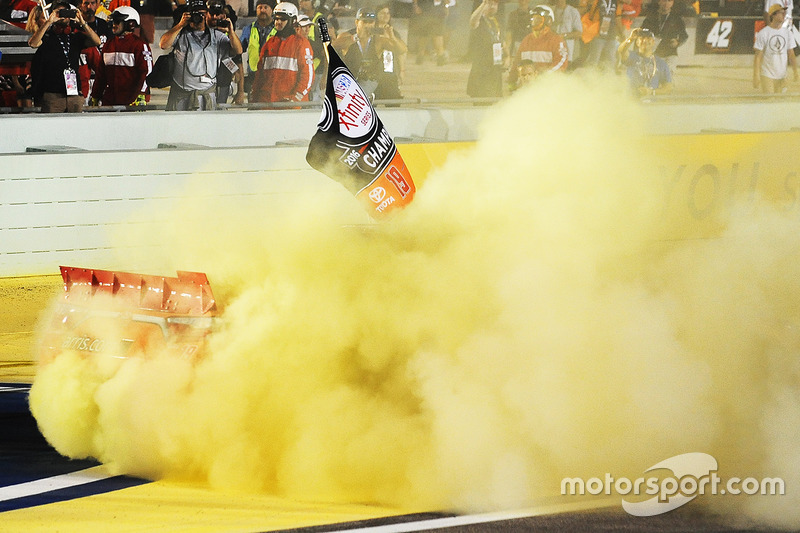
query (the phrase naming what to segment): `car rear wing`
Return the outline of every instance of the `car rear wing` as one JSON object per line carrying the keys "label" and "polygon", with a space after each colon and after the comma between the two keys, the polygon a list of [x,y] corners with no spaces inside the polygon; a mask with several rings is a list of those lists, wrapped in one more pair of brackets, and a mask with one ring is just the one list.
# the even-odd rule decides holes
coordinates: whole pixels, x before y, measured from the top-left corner
{"label": "car rear wing", "polygon": [[61,266],[61,274],[64,282],[65,300],[77,304],[88,304],[97,298],[110,297],[110,301],[116,306],[126,307],[132,310],[144,310],[191,316],[214,316],[217,310],[216,304],[206,273],[178,271],[176,277],[166,277],[114,271]]}

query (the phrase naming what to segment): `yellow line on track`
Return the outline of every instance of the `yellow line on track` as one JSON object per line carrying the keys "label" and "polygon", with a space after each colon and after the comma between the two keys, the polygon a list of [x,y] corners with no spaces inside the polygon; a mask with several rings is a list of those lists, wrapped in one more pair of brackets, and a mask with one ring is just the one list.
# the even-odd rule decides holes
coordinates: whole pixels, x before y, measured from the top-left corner
{"label": "yellow line on track", "polygon": [[30,533],[58,531],[62,533],[151,532],[253,532],[322,525],[393,516],[409,512],[395,509],[367,505],[300,502],[268,495],[218,491],[191,485],[172,482],[156,482],[74,500],[0,513],[0,530],[11,533],[20,532]]}

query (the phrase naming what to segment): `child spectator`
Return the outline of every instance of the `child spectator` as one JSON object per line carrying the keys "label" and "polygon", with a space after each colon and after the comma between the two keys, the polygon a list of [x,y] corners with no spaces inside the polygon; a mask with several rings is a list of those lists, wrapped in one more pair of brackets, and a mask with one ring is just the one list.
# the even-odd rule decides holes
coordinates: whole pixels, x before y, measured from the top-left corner
{"label": "child spectator", "polygon": [[[620,45],[619,52],[622,63],[627,66],[627,73],[633,92],[639,96],[667,94],[672,90],[672,78],[670,70],[666,62],[654,54],[655,46],[655,36],[649,29],[637,28],[632,31],[630,36]],[[635,49],[631,50],[633,44]]]}

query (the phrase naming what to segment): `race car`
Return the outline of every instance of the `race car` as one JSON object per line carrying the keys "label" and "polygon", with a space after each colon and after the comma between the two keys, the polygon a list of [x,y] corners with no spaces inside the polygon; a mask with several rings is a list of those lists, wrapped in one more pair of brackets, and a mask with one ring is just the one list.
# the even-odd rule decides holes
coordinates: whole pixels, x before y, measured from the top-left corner
{"label": "race car", "polygon": [[218,321],[217,305],[206,275],[202,273],[178,271],[177,277],[165,277],[112,271],[61,266],[60,270],[64,285],[63,297],[57,302],[42,335],[39,350],[40,364],[47,364],[61,353],[71,351],[87,356],[103,356],[115,358],[150,357],[165,354],[195,361],[201,358],[206,340]]}

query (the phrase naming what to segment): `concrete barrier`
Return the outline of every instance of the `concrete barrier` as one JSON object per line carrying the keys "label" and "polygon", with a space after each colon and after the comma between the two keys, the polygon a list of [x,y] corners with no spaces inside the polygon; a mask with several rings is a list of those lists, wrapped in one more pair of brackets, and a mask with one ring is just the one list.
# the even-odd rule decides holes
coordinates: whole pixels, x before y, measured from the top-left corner
{"label": "concrete barrier", "polygon": [[[0,155],[0,276],[31,275],[57,272],[58,264],[90,265],[100,268],[134,268],[138,254],[147,254],[126,241],[126,232],[145,232],[152,237],[147,246],[169,246],[161,230],[172,207],[186,198],[206,196],[216,202],[259,206],[265,217],[304,195],[341,207],[340,223],[363,223],[369,221],[342,186],[311,169],[305,162],[306,142],[319,114],[302,111],[272,112],[164,113],[64,116],[3,117],[2,139],[5,153]],[[712,235],[731,198],[742,194],[780,204],[784,210],[800,210],[800,181],[795,170],[800,163],[800,132],[791,130],[798,121],[800,103],[790,100],[745,104],[732,102],[715,104],[652,105],[645,108],[649,132],[662,152],[665,212],[684,219],[685,232],[667,237]],[[415,180],[422,185],[430,169],[441,165],[454,150],[463,150],[476,139],[481,115],[492,108],[387,110],[380,115],[396,139]],[[780,147],[781,158],[772,157],[773,147]],[[42,151],[24,152],[38,145]],[[437,142],[410,142],[424,138]]]}

